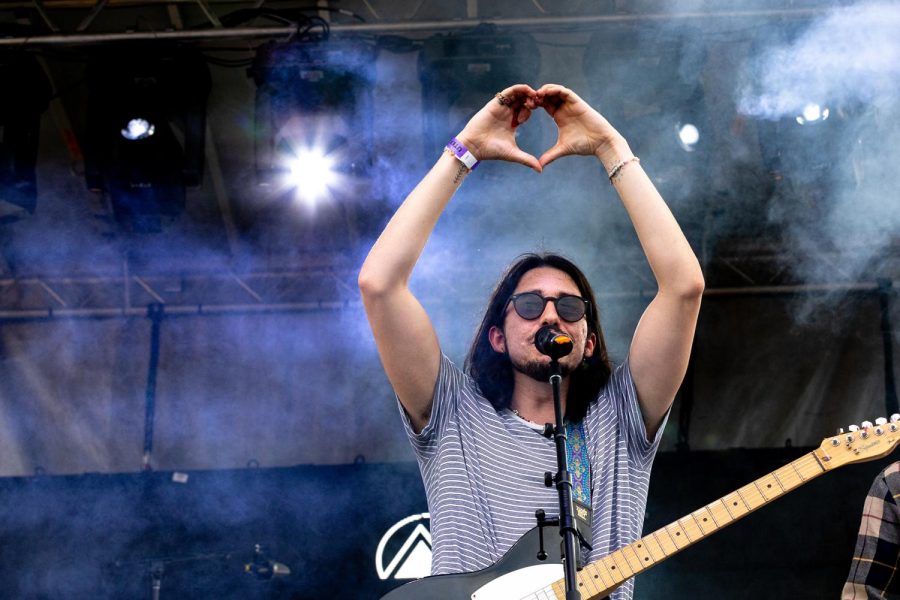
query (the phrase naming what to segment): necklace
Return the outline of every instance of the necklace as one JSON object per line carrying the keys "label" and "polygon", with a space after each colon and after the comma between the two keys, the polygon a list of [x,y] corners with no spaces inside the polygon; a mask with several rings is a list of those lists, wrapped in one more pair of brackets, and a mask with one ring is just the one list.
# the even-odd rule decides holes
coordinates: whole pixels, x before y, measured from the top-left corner
{"label": "necklace", "polygon": [[510,409],[513,414],[523,420],[533,425],[540,426],[538,427],[543,427],[543,426],[533,421],[522,416],[517,409]]}
{"label": "necklace", "polygon": [[537,427],[543,428],[545,426],[522,416],[517,409],[511,409],[511,408],[507,410],[509,410],[512,414],[526,422]]}

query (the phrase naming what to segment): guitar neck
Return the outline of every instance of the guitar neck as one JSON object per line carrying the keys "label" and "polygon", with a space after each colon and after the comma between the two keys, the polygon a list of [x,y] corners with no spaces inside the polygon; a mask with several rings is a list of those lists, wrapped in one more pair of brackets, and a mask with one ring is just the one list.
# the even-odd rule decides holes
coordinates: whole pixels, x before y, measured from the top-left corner
{"label": "guitar neck", "polygon": [[[661,562],[737,520],[797,488],[826,471],[815,450],[768,474],[629,544],[585,567],[577,576],[579,589],[584,599],[603,598],[633,576]],[[552,586],[553,593],[558,600],[565,600],[565,580],[558,580]]]}

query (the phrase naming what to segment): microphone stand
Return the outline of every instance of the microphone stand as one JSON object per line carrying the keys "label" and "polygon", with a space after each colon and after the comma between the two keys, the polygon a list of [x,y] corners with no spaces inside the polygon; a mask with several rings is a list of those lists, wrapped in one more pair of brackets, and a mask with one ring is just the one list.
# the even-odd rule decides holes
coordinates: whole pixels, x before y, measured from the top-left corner
{"label": "microphone stand", "polygon": [[[555,482],[559,498],[559,520],[560,534],[564,539],[563,564],[565,575],[565,600],[581,600],[581,595],[577,588],[576,568],[577,564],[576,544],[580,543],[574,519],[574,510],[571,477],[567,467],[567,437],[563,419],[560,396],[561,369],[557,358],[551,358],[550,367],[551,371],[550,382],[553,392],[556,425],[552,430],[556,448],[558,472],[554,478],[548,471],[545,475],[545,484],[549,487]],[[544,431],[550,432],[549,423]]]}

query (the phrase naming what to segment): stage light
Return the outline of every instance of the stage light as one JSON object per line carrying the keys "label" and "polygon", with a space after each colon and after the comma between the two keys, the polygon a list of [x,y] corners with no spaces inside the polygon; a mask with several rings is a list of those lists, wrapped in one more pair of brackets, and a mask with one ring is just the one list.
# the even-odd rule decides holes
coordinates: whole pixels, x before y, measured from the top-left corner
{"label": "stage light", "polygon": [[700,139],[700,134],[698,128],[689,122],[678,127],[678,135],[679,141],[683,149],[687,151],[693,151]]}
{"label": "stage light", "polygon": [[89,61],[87,72],[88,89],[87,132],[85,139],[85,178],[88,189],[107,194],[117,223],[125,229],[140,232],[161,231],[163,217],[174,217],[184,210],[187,186],[197,186],[202,182],[206,120],[206,101],[211,85],[209,70],[202,55],[193,48],[161,44],[131,43],[104,49]]}
{"label": "stage light", "polygon": [[32,55],[19,51],[1,51],[0,56],[0,79],[9,85],[8,92],[0,94],[0,223],[12,222],[34,212],[37,201],[36,166],[41,115],[47,109],[51,95],[51,86],[42,68]]}
{"label": "stage light", "polygon": [[257,83],[255,125],[255,160],[258,185],[270,186],[278,193],[289,188],[294,190],[295,197],[309,204],[340,195],[347,180],[361,181],[368,173],[372,162],[373,132],[373,112],[372,87],[374,82],[375,48],[369,43],[353,40],[331,41],[323,38],[289,43],[271,42],[259,47],[249,74]]}
{"label": "stage light", "polygon": [[829,109],[813,103],[809,103],[804,106],[801,114],[795,118],[796,122],[801,125],[809,124],[827,120],[830,114]]}
{"label": "stage light", "polygon": [[122,129],[120,133],[127,140],[135,141],[151,137],[155,132],[155,125],[145,119],[139,118],[135,118],[129,120],[125,128]]}
{"label": "stage light", "polygon": [[590,86],[590,100],[625,137],[641,148],[642,162],[653,164],[652,179],[679,217],[679,221],[686,230],[694,226],[699,230],[703,221],[703,203],[696,200],[707,195],[709,136],[705,134],[709,129],[702,75],[707,55],[704,38],[696,28],[682,24],[643,22],[623,24],[609,24],[597,29],[590,38],[584,56],[584,71]]}
{"label": "stage light", "polygon": [[335,157],[327,155],[321,148],[304,148],[296,152],[296,157],[288,161],[289,172],[286,178],[286,184],[295,190],[295,199],[312,208],[324,199],[329,198],[335,189],[339,187],[341,180],[341,176],[336,170],[336,162]]}
{"label": "stage light", "polygon": [[[515,82],[530,82],[536,85],[536,78],[540,71],[541,56],[533,36],[522,33],[502,32],[492,25],[484,24],[466,32],[436,35],[426,40],[419,56],[419,76],[422,87],[422,107],[424,115],[425,153],[427,161],[432,162],[450,138],[462,129],[474,113],[483,107],[486,99]],[[539,154],[544,145],[540,120],[536,119],[516,131],[518,145],[525,151]]]}
{"label": "stage light", "polygon": [[857,114],[862,105],[848,99],[846,94],[821,86],[824,81],[840,80],[822,76],[821,65],[833,59],[835,68],[843,68],[840,60],[830,54],[832,41],[821,36],[807,21],[790,19],[757,31],[741,71],[746,84],[737,103],[738,111],[755,126],[762,168],[771,197],[805,197],[828,198],[832,188],[849,175],[844,170],[852,168],[852,161],[845,160],[835,161],[833,149],[856,137]]}

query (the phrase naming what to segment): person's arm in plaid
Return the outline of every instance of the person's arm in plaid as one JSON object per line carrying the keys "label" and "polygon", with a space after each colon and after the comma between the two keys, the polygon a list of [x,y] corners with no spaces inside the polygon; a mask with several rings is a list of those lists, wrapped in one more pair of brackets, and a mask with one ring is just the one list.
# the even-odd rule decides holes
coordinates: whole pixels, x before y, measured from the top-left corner
{"label": "person's arm in plaid", "polygon": [[849,575],[841,596],[841,600],[857,600],[881,598],[891,598],[900,599],[900,576],[898,572],[900,557],[900,511],[897,500],[900,495],[900,462],[895,462],[882,471],[874,480],[864,504],[862,519]]}

